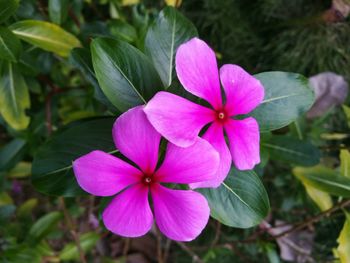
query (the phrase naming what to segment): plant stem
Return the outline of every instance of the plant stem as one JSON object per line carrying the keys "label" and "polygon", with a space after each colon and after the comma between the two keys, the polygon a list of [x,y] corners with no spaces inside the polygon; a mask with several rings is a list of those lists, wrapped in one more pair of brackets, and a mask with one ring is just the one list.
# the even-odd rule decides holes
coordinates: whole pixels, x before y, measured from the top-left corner
{"label": "plant stem", "polygon": [[85,255],[80,243],[80,239],[79,234],[75,229],[75,227],[72,219],[66,207],[65,202],[63,197],[59,197],[59,201],[67,224],[71,234],[75,242],[79,253],[80,261],[80,262],[85,263],[87,263]]}

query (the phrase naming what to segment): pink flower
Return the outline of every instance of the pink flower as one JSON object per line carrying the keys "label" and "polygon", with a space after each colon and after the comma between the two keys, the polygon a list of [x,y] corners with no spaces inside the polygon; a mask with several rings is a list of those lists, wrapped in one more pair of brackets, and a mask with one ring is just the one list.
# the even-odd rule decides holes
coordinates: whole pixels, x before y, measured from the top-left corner
{"label": "pink flower", "polygon": [[152,197],[156,223],[161,231],[169,238],[180,241],[190,241],[197,237],[207,224],[210,211],[206,199],[200,194],[191,190],[173,190],[161,185],[161,183],[175,183],[186,184],[206,181],[213,177],[219,165],[219,155],[208,142],[200,138],[187,148],[182,148],[168,143],[164,160],[161,165],[157,165],[161,135],[151,126],[144,113],[141,105],[126,112],[117,119],[113,128],[113,136],[116,147],[124,156],[132,161],[137,167],[114,156],[101,151],[94,151],[75,160],[73,164],[74,173],[80,186],[88,193],[98,196],[111,196],[120,192],[109,204],[103,213],[102,218],[107,229],[119,235],[129,237],[136,237],[144,235],[150,230],[153,223],[153,216],[148,199],[149,191]]}
{"label": "pink flower", "polygon": [[[211,108],[202,106],[168,92],[159,92],[149,101],[144,110],[149,120],[158,132],[168,140],[178,146],[187,147],[193,144],[197,139],[199,133],[206,124],[210,123],[208,130],[204,133],[203,138],[210,142],[220,155],[220,165],[216,175],[210,181],[191,185],[195,187],[216,187],[220,185],[227,175],[230,169],[232,160],[237,168],[241,170],[251,169],[260,162],[259,144],[260,138],[258,124],[254,118],[250,117],[240,120],[232,118],[235,116],[249,113],[262,102],[264,95],[264,88],[260,82],[237,65],[228,64],[220,67],[220,79],[225,95],[225,101],[222,96],[215,54],[206,43],[198,38],[194,38],[179,47],[176,56],[176,67],[177,75],[181,83],[187,91],[209,102]],[[229,143],[229,149],[225,140],[224,133],[226,133]]]}

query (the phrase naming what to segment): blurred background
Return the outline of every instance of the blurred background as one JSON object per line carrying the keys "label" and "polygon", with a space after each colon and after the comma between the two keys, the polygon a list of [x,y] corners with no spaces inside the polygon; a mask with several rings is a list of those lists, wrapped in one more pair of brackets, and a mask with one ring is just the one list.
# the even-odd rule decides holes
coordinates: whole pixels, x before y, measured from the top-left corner
{"label": "blurred background", "polygon": [[[104,201],[92,197],[60,198],[40,194],[31,183],[33,157],[52,134],[69,125],[84,118],[118,113],[103,102],[104,98],[96,90],[96,80],[80,67],[77,57],[70,56],[66,59],[23,42],[23,51],[17,65],[28,86],[31,106],[26,112],[31,120],[25,129],[17,130],[0,116],[0,262],[54,262],[149,263],[158,261],[157,251],[162,248],[164,262],[184,263],[189,262],[260,262],[329,262],[350,263],[350,256],[341,258],[338,251],[350,251],[350,223],[343,225],[346,220],[345,212],[349,204],[337,205],[343,200],[311,187],[300,175],[307,170],[294,168],[318,164],[334,171],[347,171],[350,162],[349,143],[350,108],[347,97],[350,74],[350,0],[249,0],[179,0],[175,1],[135,0],[76,0],[60,2],[59,16],[52,9],[56,1],[37,0],[20,0],[18,9],[3,25],[8,26],[17,21],[28,19],[51,21],[78,37],[87,51],[92,38],[103,35],[121,38],[142,50],[146,31],[161,9],[168,5],[174,6],[196,26],[200,38],[204,39],[215,51],[220,65],[227,63],[238,64],[253,74],[265,71],[287,71],[299,73],[309,78],[316,95],[316,102],[308,114],[289,126],[262,137],[262,141],[267,143],[262,149],[262,163],[255,168],[267,189],[271,205],[270,216],[254,229],[229,228],[212,219],[203,234],[194,242],[184,243],[173,242],[160,236],[154,231],[142,238],[128,239],[113,235],[104,229],[99,220]],[[309,160],[296,159],[268,147],[273,143],[279,147],[290,146],[292,150],[306,151],[309,155]],[[277,235],[290,230],[290,235]],[[9,76],[2,71],[2,78]]]}

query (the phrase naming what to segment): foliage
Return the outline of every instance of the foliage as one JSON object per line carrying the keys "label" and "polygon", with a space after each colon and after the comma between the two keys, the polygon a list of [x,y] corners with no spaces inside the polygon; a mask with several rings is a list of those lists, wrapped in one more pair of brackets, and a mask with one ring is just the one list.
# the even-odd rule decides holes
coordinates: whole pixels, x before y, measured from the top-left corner
{"label": "foliage", "polygon": [[[314,96],[305,77],[323,71],[332,71],[350,78],[349,22],[346,18],[333,21],[329,17],[330,2],[303,0],[256,0],[252,1],[232,0],[158,1],[77,0],[69,1],[0,0],[0,262],[90,262],[98,257],[102,262],[123,262],[126,255],[130,260],[136,250],[138,257],[135,262],[153,262],[161,260],[156,251],[158,237],[158,250],[171,262],[282,262],[277,243],[280,239],[263,226],[268,222],[273,226],[282,220],[290,225],[292,233],[300,236],[308,226],[314,225],[312,249],[307,256],[317,262],[327,262],[337,259],[342,263],[347,262],[349,256],[346,249],[349,245],[349,200],[350,194],[349,113],[348,106],[331,109],[325,116],[312,120],[306,119],[305,114],[314,102]],[[118,156],[112,139],[111,129],[116,117],[132,107],[146,103],[160,90],[181,94],[194,101],[193,97],[185,93],[175,74],[174,57],[177,47],[195,36],[203,38],[215,48],[220,65],[227,63],[239,64],[261,81],[265,89],[265,100],[251,115],[258,120],[261,131],[261,163],[251,171],[239,171],[233,166],[225,182],[219,188],[198,190],[206,196],[210,205],[212,218],[202,235],[190,244],[172,243],[153,232],[138,240],[123,239],[107,232],[100,220],[101,212],[108,202],[108,198],[89,198],[79,187],[72,172],[72,161],[96,148]],[[300,246],[297,242],[293,246],[300,250]]]}

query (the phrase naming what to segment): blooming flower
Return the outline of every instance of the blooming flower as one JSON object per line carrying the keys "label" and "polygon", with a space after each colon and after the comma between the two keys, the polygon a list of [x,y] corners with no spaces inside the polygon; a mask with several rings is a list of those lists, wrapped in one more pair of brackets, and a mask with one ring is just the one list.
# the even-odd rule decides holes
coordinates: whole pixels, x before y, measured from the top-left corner
{"label": "blooming flower", "polygon": [[[218,187],[227,175],[233,161],[235,166],[241,170],[251,169],[260,162],[259,145],[260,137],[258,124],[254,118],[250,117],[240,120],[232,118],[235,116],[249,113],[262,102],[264,95],[264,88],[260,82],[237,65],[228,64],[220,67],[220,78],[225,95],[225,102],[222,97],[215,53],[207,44],[198,38],[194,38],[179,47],[176,56],[176,72],[181,83],[187,91],[209,102],[211,108],[205,107],[168,92],[159,92],[149,101],[144,110],[149,120],[158,132],[168,140],[178,146],[185,147],[192,145],[205,125],[212,123],[202,137],[213,145],[220,155],[220,165],[216,175],[210,181],[193,185],[193,187]],[[224,133],[226,133],[229,143],[229,149],[225,140]]]}
{"label": "blooming flower", "polygon": [[117,119],[113,127],[113,136],[116,147],[123,155],[137,165],[137,167],[114,156],[101,151],[94,151],[79,158],[73,162],[74,173],[80,186],[88,193],[98,196],[111,196],[121,192],[112,200],[104,211],[102,217],[106,228],[119,235],[129,237],[136,237],[146,234],[150,229],[153,223],[153,216],[148,199],[149,191],[152,197],[156,223],[161,231],[169,238],[180,241],[190,241],[199,235],[207,223],[210,211],[206,199],[200,194],[191,190],[175,190],[165,187],[160,183],[174,183],[187,184],[209,180],[215,173],[219,164],[219,155],[208,142],[200,138],[188,148],[182,148],[168,142],[164,162],[157,168],[159,148],[161,137],[148,121],[142,107],[138,106],[126,112]]}

